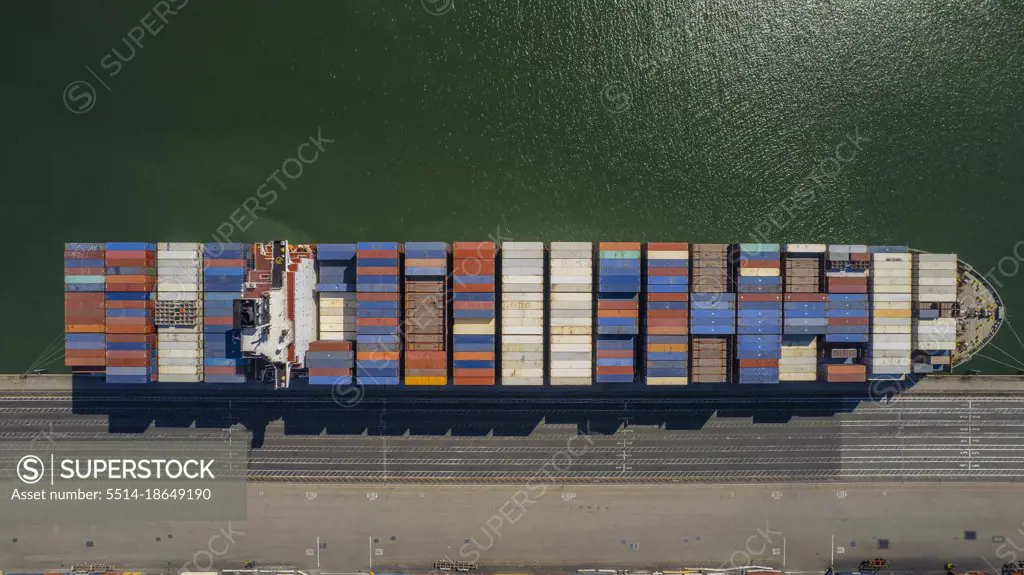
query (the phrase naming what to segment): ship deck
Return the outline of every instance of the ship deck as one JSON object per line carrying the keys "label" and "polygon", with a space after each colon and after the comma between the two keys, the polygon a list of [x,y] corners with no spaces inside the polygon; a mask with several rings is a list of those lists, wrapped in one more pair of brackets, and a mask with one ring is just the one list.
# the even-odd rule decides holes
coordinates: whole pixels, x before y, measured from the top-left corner
{"label": "ship deck", "polygon": [[957,332],[957,348],[954,352],[952,360],[953,367],[969,360],[992,340],[1003,323],[1005,311],[1002,301],[995,289],[984,277],[968,264],[960,260],[959,269],[957,301],[959,308]]}

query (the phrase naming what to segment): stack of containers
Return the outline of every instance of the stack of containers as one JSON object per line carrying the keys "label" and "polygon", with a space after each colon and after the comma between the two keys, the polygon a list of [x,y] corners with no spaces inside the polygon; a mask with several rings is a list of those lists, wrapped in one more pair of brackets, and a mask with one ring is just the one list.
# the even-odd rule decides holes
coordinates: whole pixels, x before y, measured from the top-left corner
{"label": "stack of containers", "polygon": [[104,255],[106,268],[105,286],[106,294],[105,310],[106,344],[106,379],[108,383],[148,383],[156,379],[157,365],[156,335],[153,299],[156,283],[156,245],[152,243],[134,242],[107,242]]}
{"label": "stack of containers", "polygon": [[690,331],[693,336],[724,336],[735,334],[736,310],[736,293],[729,293],[729,246],[725,244],[694,244],[693,248],[691,292]]}
{"label": "stack of containers", "polygon": [[828,293],[868,293],[868,268],[870,264],[870,255],[865,245],[830,245],[828,249],[826,274]]}
{"label": "stack of containers", "polygon": [[158,279],[156,296],[158,367],[157,380],[163,382],[202,382],[204,377],[203,336],[203,309],[202,292],[203,264],[202,245],[198,243],[159,243],[157,251],[157,265]]}
{"label": "stack of containers", "polygon": [[65,294],[64,298],[65,320],[65,364],[76,374],[100,374],[104,373],[106,340],[105,331],[105,303],[104,286],[105,264],[105,245],[101,243],[67,243],[64,252],[64,274]]}
{"label": "stack of containers", "polygon": [[828,288],[826,342],[833,343],[864,344],[868,342],[868,267],[870,259],[866,246],[830,245],[828,253],[828,267],[826,272]]}
{"label": "stack of containers", "polygon": [[358,242],[357,247],[357,330],[356,375],[358,383],[365,385],[398,385],[400,381],[400,346],[399,323],[400,317],[399,244],[394,242]]}
{"label": "stack of containers", "polygon": [[870,359],[872,378],[901,379],[911,371],[912,321],[912,256],[903,248],[897,247],[877,246],[872,248],[872,313]]}
{"label": "stack of containers", "polygon": [[696,383],[727,383],[729,379],[729,349],[727,336],[735,333],[736,293],[730,293],[729,244],[694,244],[691,251],[692,261],[690,308],[690,332],[692,336],[690,351],[690,381]]}
{"label": "stack of containers", "polygon": [[348,385],[353,383],[354,354],[352,341],[346,340],[325,340],[321,339],[310,343],[305,355],[305,365],[308,371],[310,385]]}
{"label": "stack of containers", "polygon": [[828,327],[827,311],[829,295],[822,293],[785,293],[784,298],[784,320],[783,331],[784,335],[807,336],[826,335]]}
{"label": "stack of containers", "polygon": [[502,363],[501,381],[503,385],[544,385],[544,244],[540,242],[507,242],[502,245],[502,300],[501,333]]}
{"label": "stack of containers", "polygon": [[585,242],[553,242],[550,246],[550,367],[549,376],[551,385],[591,385],[593,370],[593,244]]}
{"label": "stack of containers", "polygon": [[817,377],[817,352],[818,337],[811,335],[784,335],[781,342],[780,374],[779,379],[783,381],[815,381]]}
{"label": "stack of containers", "polygon": [[779,244],[740,244],[739,256],[738,300],[738,331],[737,342],[738,384],[773,384],[779,381],[780,369],[782,326],[782,286],[780,248]]}
{"label": "stack of containers", "polygon": [[317,244],[316,254],[318,273],[318,312],[319,316],[318,339],[322,341],[346,341],[355,342],[356,336],[356,244]]}
{"label": "stack of containers", "polygon": [[956,320],[951,317],[943,317],[943,306],[951,306],[956,301],[957,283],[957,259],[955,254],[915,254],[913,271],[914,283],[914,299],[917,311],[914,317],[914,337],[915,362],[913,366],[915,373],[925,373],[951,369],[951,356],[956,347]]}
{"label": "stack of containers", "polygon": [[495,244],[491,242],[456,242],[453,246],[453,384],[458,385],[495,385],[496,345],[496,325]]}
{"label": "stack of containers", "polygon": [[822,293],[821,284],[821,260],[827,249],[825,244],[788,244],[786,248],[785,269],[784,280],[786,293]]}
{"label": "stack of containers", "polygon": [[246,381],[244,361],[242,357],[240,330],[234,329],[233,313],[234,301],[241,297],[246,274],[249,266],[248,260],[249,250],[247,244],[235,243],[204,244],[204,380],[209,383],[241,383]]}
{"label": "stack of containers", "polygon": [[405,376],[404,383],[408,385],[443,386],[447,384],[447,269],[448,247],[446,243],[436,242],[406,242],[405,247]]}
{"label": "stack of containers", "polygon": [[596,383],[631,383],[636,381],[636,337],[639,332],[639,299],[641,288],[641,245],[637,242],[600,242],[599,247],[597,322]]}
{"label": "stack of containers", "polygon": [[689,243],[649,243],[647,247],[647,305],[645,331],[646,353],[646,384],[651,385],[688,385],[689,365]]}
{"label": "stack of containers", "polygon": [[739,246],[739,274],[737,280],[737,293],[781,293],[782,287],[780,244],[756,244],[746,243]]}

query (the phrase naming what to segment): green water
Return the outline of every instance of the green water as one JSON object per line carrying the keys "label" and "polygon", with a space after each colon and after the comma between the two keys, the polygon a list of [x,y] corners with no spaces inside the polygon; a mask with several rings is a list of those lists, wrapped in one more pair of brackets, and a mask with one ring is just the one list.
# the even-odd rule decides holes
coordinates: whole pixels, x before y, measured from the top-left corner
{"label": "green water", "polygon": [[[7,255],[2,291],[5,319],[0,371],[24,371],[61,333],[61,249],[63,241],[146,240],[209,241],[216,228],[247,227],[233,241],[286,237],[292,241],[541,239],[558,240],[801,241],[909,245],[931,251],[953,251],[985,272],[1011,253],[1024,225],[1024,4],[1017,0],[590,1],[365,1],[309,0],[293,3],[227,0],[156,5],[165,22],[150,14],[151,2],[39,2],[9,4],[0,26],[9,57],[2,83],[5,193],[0,223]],[[254,223],[241,204],[317,131],[332,142],[272,201],[265,187]],[[1024,273],[998,277],[1011,314],[1024,299]],[[1022,360],[1024,348],[1006,328],[995,343]],[[131,33],[140,39],[132,56],[122,39]],[[991,371],[1009,368],[981,360],[974,366]],[[113,73],[112,48],[127,60]],[[836,147],[857,133],[859,149],[851,146]]]}

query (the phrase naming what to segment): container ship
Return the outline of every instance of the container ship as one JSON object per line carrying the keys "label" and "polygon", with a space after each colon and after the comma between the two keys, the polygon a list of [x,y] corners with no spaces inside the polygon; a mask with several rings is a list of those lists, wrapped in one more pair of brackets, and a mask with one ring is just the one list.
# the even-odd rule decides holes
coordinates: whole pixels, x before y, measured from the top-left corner
{"label": "container ship", "polygon": [[984,278],[954,254],[933,254],[896,246],[743,243],[716,244],[613,242],[454,242],[292,244],[281,240],[255,244],[110,242],[65,244],[65,358],[73,373],[115,384],[184,383],[236,384],[259,383],[275,387],[369,385],[427,388],[477,386],[523,387],[778,385],[804,382],[860,384],[877,379],[901,380],[950,370],[986,345],[1000,328],[1005,312],[998,294]]}

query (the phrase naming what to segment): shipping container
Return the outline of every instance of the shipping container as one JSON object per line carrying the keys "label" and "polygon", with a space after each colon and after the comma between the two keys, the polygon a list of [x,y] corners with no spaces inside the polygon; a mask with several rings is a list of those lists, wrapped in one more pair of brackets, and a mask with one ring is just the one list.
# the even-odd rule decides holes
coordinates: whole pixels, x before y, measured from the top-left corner
{"label": "shipping container", "polygon": [[412,386],[443,386],[448,384],[447,344],[448,340],[447,288],[448,266],[448,244],[439,242],[406,242],[405,247],[405,334],[405,363],[404,384]]}
{"label": "shipping container", "polygon": [[544,384],[544,328],[545,324],[544,279],[544,244],[540,242],[507,242],[501,245],[502,296],[501,329],[501,384],[512,386],[538,386]]}
{"label": "shipping container", "polygon": [[453,384],[458,385],[475,385],[492,386],[496,384],[496,346],[497,342],[496,287],[495,279],[496,267],[496,250],[494,242],[456,242],[453,246],[453,317],[452,354]]}
{"label": "shipping container", "polygon": [[552,386],[573,385],[591,385],[593,380],[593,325],[594,307],[593,282],[593,244],[581,242],[554,242],[550,244],[549,265],[550,316],[548,320],[549,350],[548,378]]}
{"label": "shipping container", "polygon": [[641,245],[637,242],[601,242],[598,246],[597,328],[595,358],[595,383],[634,383],[639,380],[636,367],[637,339],[639,332],[639,320],[641,284]]}
{"label": "shipping container", "polygon": [[689,280],[690,264],[688,243],[649,243],[647,247],[646,312],[644,327],[646,365],[645,372],[647,385],[686,385],[689,381],[689,348],[688,344],[689,324]]}

